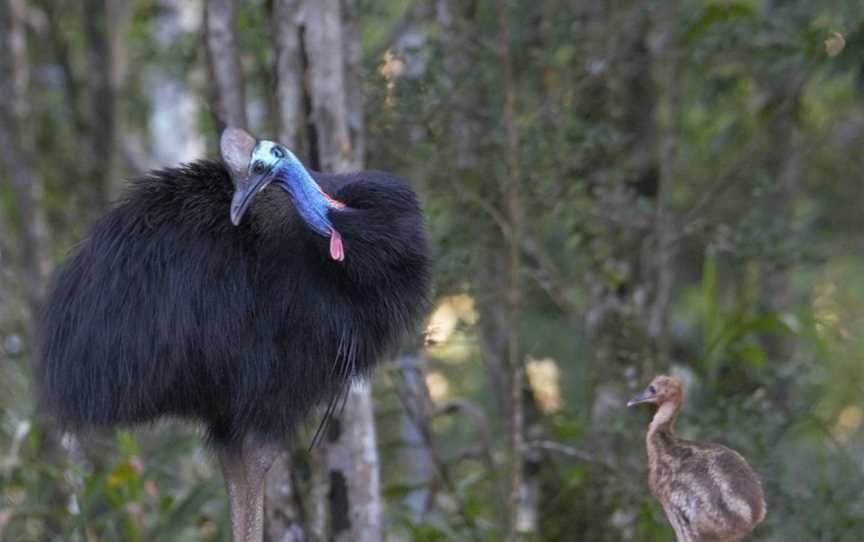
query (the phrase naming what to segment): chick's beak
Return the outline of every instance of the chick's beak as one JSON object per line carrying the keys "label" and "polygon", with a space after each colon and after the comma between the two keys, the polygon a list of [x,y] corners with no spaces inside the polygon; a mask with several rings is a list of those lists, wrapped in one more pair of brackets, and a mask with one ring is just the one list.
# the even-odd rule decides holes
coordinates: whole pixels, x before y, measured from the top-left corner
{"label": "chick's beak", "polygon": [[256,195],[267,187],[274,177],[270,171],[260,174],[251,174],[245,181],[237,183],[230,207],[230,217],[231,221],[235,226],[239,225],[241,219]]}
{"label": "chick's beak", "polygon": [[626,407],[630,407],[651,401],[655,395],[647,388],[629,400]]}

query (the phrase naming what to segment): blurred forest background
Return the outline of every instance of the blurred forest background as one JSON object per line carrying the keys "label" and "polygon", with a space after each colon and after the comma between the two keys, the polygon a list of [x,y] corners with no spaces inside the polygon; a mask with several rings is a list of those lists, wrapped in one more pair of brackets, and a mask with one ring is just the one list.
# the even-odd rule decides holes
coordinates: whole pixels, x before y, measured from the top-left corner
{"label": "blurred forest background", "polygon": [[[151,169],[216,155],[218,118],[288,145],[313,168],[337,169],[359,164],[394,172],[412,184],[423,200],[434,249],[435,287],[426,332],[381,366],[372,385],[374,412],[362,430],[377,437],[376,453],[361,458],[380,480],[380,491],[369,491],[364,531],[351,533],[327,519],[327,453],[307,450],[316,419],[270,475],[266,520],[267,540],[502,540],[667,541],[674,535],[647,488],[644,436],[650,413],[625,409],[626,400],[659,371],[683,378],[688,394],[678,427],[684,437],[722,442],[740,451],[764,478],[769,515],[752,539],[776,541],[860,541],[864,533],[864,4],[857,0],[611,0],[306,0],[3,0],[0,107],[0,540],[227,540],[230,534],[223,483],[195,428],[178,422],[78,439],[58,435],[36,409],[29,374],[35,352],[33,323],[53,270],[132,177]],[[339,163],[341,147],[327,149],[329,132],[350,136],[352,159]]]}

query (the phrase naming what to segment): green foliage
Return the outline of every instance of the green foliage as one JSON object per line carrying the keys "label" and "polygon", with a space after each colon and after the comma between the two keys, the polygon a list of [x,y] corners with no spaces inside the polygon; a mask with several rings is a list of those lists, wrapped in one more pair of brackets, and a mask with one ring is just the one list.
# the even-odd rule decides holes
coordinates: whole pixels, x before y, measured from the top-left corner
{"label": "green foliage", "polygon": [[11,540],[43,537],[40,533],[55,531],[57,524],[66,525],[51,538],[59,541],[95,537],[101,540],[152,541],[188,540],[192,541],[221,540],[228,531],[226,523],[221,518],[226,508],[221,503],[215,513],[209,512],[215,499],[222,500],[222,482],[214,472],[207,478],[187,480],[186,487],[171,488],[177,483],[175,468],[188,460],[189,439],[185,437],[162,449],[159,455],[145,449],[146,459],[142,459],[138,441],[133,434],[121,430],[111,441],[101,441],[99,446],[109,446],[116,455],[105,463],[89,466],[64,462],[45,465],[39,462],[44,450],[44,433],[36,429],[29,435],[21,453],[21,461],[8,473],[3,488],[4,499],[16,500],[15,513],[4,534]]}

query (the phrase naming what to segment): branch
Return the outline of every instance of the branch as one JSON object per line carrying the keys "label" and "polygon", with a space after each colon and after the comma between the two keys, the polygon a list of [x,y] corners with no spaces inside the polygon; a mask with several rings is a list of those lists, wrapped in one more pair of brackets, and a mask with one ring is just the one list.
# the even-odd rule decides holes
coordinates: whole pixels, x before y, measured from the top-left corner
{"label": "branch", "polygon": [[434,418],[444,415],[461,414],[471,421],[481,438],[481,448],[483,461],[490,473],[494,475],[496,470],[492,453],[492,439],[489,431],[490,425],[489,420],[479,408],[468,400],[463,398],[456,398],[445,403],[433,411],[430,418]]}
{"label": "branch", "polygon": [[600,461],[588,452],[577,448],[553,441],[545,440],[531,441],[525,444],[526,449],[539,449],[557,452],[567,456],[572,457],[588,462],[596,463]]}
{"label": "branch", "polygon": [[414,400],[410,396],[410,388],[403,368],[392,371],[400,376],[394,380],[394,389],[405,411],[417,430],[421,437],[423,446],[426,450],[438,478],[456,503],[461,517],[470,530],[475,541],[480,539],[475,520],[467,511],[467,507],[451,477],[447,468],[441,457],[435,442],[428,422],[434,415],[428,416],[424,405],[418,410],[411,408],[413,404],[425,405],[429,403],[428,391],[425,386],[425,380],[421,379],[422,388],[427,392],[423,396]]}
{"label": "branch", "polygon": [[553,259],[540,241],[534,236],[530,234],[524,234],[522,244],[525,254],[531,258],[535,264],[537,271],[531,275],[551,301],[565,314],[571,315],[577,313],[577,306],[570,302],[560,279],[560,273]]}

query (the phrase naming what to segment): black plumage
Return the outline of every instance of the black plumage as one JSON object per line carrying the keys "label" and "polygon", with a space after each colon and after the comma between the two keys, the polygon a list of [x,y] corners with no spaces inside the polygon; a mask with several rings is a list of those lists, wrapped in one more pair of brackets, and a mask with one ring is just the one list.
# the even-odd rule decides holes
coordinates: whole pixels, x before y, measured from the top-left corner
{"label": "black plumage", "polygon": [[272,442],[286,437],[317,403],[334,396],[353,378],[366,373],[416,325],[425,309],[429,278],[428,249],[419,205],[412,189],[385,173],[370,171],[346,175],[311,174],[325,192],[348,206],[330,217],[343,238],[346,261],[334,262],[328,254],[328,240],[312,232],[299,218],[287,193],[274,184],[258,195],[245,219],[235,227],[228,218],[234,186],[228,170],[220,162],[202,161],[182,167],[153,172],[135,181],[125,197],[96,224],[58,273],[43,314],[41,330],[42,353],[37,375],[44,407],[69,429],[135,424],[169,415],[203,421],[213,442],[224,447],[240,446],[249,435]]}

